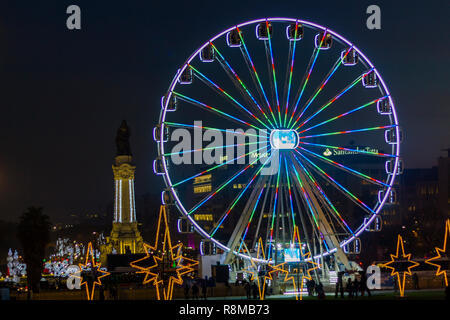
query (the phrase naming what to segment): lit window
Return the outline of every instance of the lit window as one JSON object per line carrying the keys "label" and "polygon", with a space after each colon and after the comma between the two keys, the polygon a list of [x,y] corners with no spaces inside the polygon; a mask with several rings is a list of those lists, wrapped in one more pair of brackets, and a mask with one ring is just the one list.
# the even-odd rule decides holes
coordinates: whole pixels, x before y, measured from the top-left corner
{"label": "lit window", "polygon": [[195,186],[194,189],[194,193],[203,193],[210,192],[212,189],[211,184],[207,184],[205,185]]}
{"label": "lit window", "polygon": [[207,174],[209,175],[204,175],[197,177],[194,179],[194,183],[192,184],[197,184],[206,183],[211,181],[211,174]]}

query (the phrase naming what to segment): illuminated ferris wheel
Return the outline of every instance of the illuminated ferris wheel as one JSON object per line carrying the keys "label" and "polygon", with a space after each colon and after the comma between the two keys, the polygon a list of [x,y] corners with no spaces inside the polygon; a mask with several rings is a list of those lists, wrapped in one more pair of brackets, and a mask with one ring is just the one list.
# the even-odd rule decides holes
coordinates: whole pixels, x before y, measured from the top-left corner
{"label": "illuminated ferris wheel", "polygon": [[[307,251],[316,259],[334,254],[341,263],[348,264],[346,253],[359,253],[361,246],[359,237],[362,232],[381,229],[382,208],[396,201],[394,179],[403,170],[399,154],[401,135],[393,100],[380,73],[360,49],[337,33],[323,26],[303,20],[286,18],[268,18],[245,22],[227,29],[208,40],[190,56],[177,72],[161,102],[162,107],[158,125],[153,132],[159,154],[153,165],[155,173],[162,176],[165,182],[164,201],[175,206],[183,217],[180,221],[193,227],[206,242],[224,252],[222,262],[229,263],[235,256],[268,263],[299,258]],[[263,244],[264,258],[255,256],[255,249],[260,239]]]}

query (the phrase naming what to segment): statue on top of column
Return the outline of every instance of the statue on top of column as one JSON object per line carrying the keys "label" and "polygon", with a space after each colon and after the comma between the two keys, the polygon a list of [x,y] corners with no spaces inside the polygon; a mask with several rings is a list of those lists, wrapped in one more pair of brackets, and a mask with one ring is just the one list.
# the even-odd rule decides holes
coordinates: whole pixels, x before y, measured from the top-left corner
{"label": "statue on top of column", "polygon": [[132,156],[131,152],[129,140],[130,134],[130,130],[125,120],[123,120],[117,132],[116,138],[117,156],[123,155],[127,155]]}

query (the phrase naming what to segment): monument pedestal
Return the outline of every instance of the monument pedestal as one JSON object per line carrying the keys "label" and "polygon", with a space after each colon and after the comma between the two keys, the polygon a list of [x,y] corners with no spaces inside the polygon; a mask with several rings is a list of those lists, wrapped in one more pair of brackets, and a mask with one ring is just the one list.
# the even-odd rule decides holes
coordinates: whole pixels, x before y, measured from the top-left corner
{"label": "monument pedestal", "polygon": [[128,140],[129,134],[126,122],[123,122],[119,130],[116,140],[118,142],[118,154],[115,158],[115,162],[112,168],[114,176],[114,185],[115,189],[114,196],[114,209],[113,226],[110,236],[106,238],[106,243],[101,246],[101,256],[102,264],[106,262],[107,254],[129,254],[144,253],[143,240],[138,229],[138,224],[136,220],[135,197],[134,187],[135,167],[132,163],[132,157],[129,148]]}

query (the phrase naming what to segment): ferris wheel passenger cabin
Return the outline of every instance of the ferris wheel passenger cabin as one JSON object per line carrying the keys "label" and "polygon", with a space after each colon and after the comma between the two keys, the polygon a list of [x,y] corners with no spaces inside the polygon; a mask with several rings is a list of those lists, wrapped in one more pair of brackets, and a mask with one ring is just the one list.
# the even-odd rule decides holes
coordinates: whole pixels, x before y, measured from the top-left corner
{"label": "ferris wheel passenger cabin", "polygon": [[182,72],[182,73],[177,81],[181,84],[192,84],[193,80],[193,73],[191,68],[190,67],[186,67]]}
{"label": "ferris wheel passenger cabin", "polygon": [[378,85],[378,79],[375,71],[373,70],[371,70],[362,77],[362,83],[365,88],[376,88]]}
{"label": "ferris wheel passenger cabin", "polygon": [[272,37],[272,24],[270,23],[266,24],[266,22],[261,22],[263,23],[259,23],[256,27],[256,36],[258,40],[269,40],[269,36]]}
{"label": "ferris wheel passenger cabin", "polygon": [[227,45],[230,47],[240,47],[242,43],[241,44],[241,39],[239,35],[239,33],[237,29],[234,29],[227,33],[226,38]]}
{"label": "ferris wheel passenger cabin", "polygon": [[359,59],[358,53],[357,53],[355,49],[351,48],[352,49],[342,51],[341,54],[341,59],[344,66],[353,66],[357,64]]}
{"label": "ferris wheel passenger cabin", "polygon": [[[332,44],[332,35],[329,33],[328,33],[324,32],[321,32],[315,36],[315,41],[314,39],[315,46],[317,49],[322,50],[327,50],[331,48]],[[324,37],[324,33],[326,33],[325,36]]]}
{"label": "ferris wheel passenger cabin", "polygon": [[213,62],[215,58],[215,52],[214,48],[211,44],[207,44],[200,52],[200,60],[203,62]]}
{"label": "ferris wheel passenger cabin", "polygon": [[297,41],[302,39],[304,34],[304,32],[303,25],[296,23],[292,23],[286,27],[286,35],[288,40],[291,41]]}

